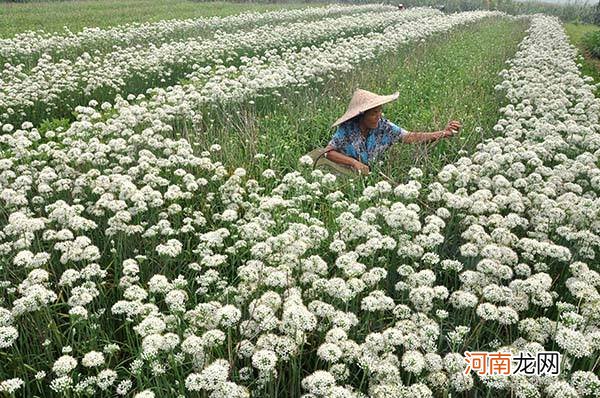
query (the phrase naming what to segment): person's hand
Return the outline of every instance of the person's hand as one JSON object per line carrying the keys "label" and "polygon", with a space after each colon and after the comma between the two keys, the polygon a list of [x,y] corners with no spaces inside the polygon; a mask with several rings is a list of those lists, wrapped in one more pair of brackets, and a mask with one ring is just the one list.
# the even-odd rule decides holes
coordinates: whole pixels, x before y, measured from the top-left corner
{"label": "person's hand", "polygon": [[462,126],[460,122],[459,121],[451,120],[453,121],[449,121],[445,129],[444,129],[446,138],[447,137],[452,136],[459,133],[459,131]]}
{"label": "person's hand", "polygon": [[360,161],[356,160],[353,166],[359,173],[360,174],[368,175],[370,172],[369,166],[365,164]]}

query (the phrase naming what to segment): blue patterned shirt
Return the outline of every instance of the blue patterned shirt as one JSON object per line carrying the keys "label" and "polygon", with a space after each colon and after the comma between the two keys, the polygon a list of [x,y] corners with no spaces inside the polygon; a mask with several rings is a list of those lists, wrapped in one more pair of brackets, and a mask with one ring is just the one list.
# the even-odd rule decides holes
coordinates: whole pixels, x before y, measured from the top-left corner
{"label": "blue patterned shirt", "polygon": [[358,121],[354,119],[349,120],[339,125],[329,144],[335,150],[360,161],[365,164],[369,164],[375,158],[400,139],[408,132],[386,119],[381,117],[376,128],[370,130],[365,140],[361,135]]}

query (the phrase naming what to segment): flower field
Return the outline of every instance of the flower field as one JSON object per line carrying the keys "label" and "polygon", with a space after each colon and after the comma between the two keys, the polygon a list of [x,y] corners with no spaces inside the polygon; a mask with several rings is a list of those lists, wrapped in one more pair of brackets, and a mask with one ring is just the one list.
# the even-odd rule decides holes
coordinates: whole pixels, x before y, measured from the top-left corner
{"label": "flower field", "polygon": [[[596,86],[578,71],[575,52],[557,18],[540,15],[524,18],[486,11],[447,14],[425,7],[400,12],[383,5],[321,7],[92,29],[69,35],[29,33],[0,41],[3,64],[0,85],[0,394],[17,397],[332,397],[600,397],[600,101],[594,96]],[[310,98],[345,78],[365,73],[364,67],[408,53],[406,65],[429,40],[449,41],[452,33],[500,21],[514,28],[526,24],[523,38],[497,78],[498,118],[488,132],[461,131],[476,142],[440,168],[406,165],[402,182],[374,176],[347,181],[311,168],[311,158],[298,156],[288,168],[270,167],[268,161],[285,153],[257,153],[245,167],[221,159],[228,142],[211,141],[211,131],[231,129],[247,115],[274,115]],[[560,352],[560,372],[554,375],[480,375],[468,370],[464,352]],[[325,142],[331,120],[320,121],[316,115]],[[278,121],[278,129],[264,133],[285,135],[286,122]]]}
{"label": "flower field", "polygon": [[154,43],[165,43],[203,35],[213,37],[216,32],[230,31],[253,28],[261,25],[279,23],[287,21],[297,22],[328,17],[378,11],[390,11],[394,8],[374,4],[349,7],[333,5],[309,9],[287,9],[269,12],[247,12],[224,17],[199,18],[182,20],[166,20],[155,23],[147,23],[120,25],[107,29],[87,28],[80,32],[69,32],[65,35],[30,31],[25,33],[16,35],[12,38],[0,40],[0,53],[4,62],[23,63],[27,66],[32,65],[45,53],[53,57],[73,59],[85,52],[110,52],[114,46],[125,47],[134,45]]}
{"label": "flower field", "polygon": [[[0,105],[6,119],[14,113],[33,121],[38,114],[47,115],[53,107],[59,111],[68,103],[81,104],[93,99],[98,101],[113,100],[115,94],[124,90],[142,92],[147,88],[180,77],[188,71],[220,61],[228,64],[244,56],[253,55],[262,51],[295,46],[306,46],[347,34],[352,35],[384,27],[423,15],[433,14],[433,9],[409,14],[407,19],[403,14],[389,12],[389,8],[364,15],[359,11],[366,7],[358,6],[355,15],[325,18],[311,23],[305,21],[272,26],[268,24],[249,31],[240,31],[218,34],[214,39],[196,38],[177,40],[176,32],[168,32],[169,41],[157,47],[154,43],[164,41],[161,37],[166,29],[152,25],[157,32],[148,32],[142,27],[136,27],[128,36],[137,37],[142,36],[151,43],[144,47],[135,43],[107,53],[97,50],[98,54],[93,56],[87,51],[74,60],[63,58],[54,63],[50,54],[46,53],[37,60],[37,64],[28,72],[24,70],[24,62],[4,69],[2,75],[2,101]],[[271,18],[273,22],[290,16],[281,12],[273,12]],[[228,23],[220,23],[224,26],[235,28],[239,21],[227,16]],[[362,17],[375,21],[369,30],[362,26]],[[307,9],[305,18],[315,15],[314,9]],[[11,49],[12,41],[7,41],[7,50]],[[81,40],[78,45],[85,46],[88,42]],[[302,19],[299,11],[292,14]],[[266,20],[264,16],[255,20],[260,21]],[[95,41],[102,43],[95,35]],[[63,114],[73,109],[68,108]],[[375,8],[370,5],[367,10]]]}

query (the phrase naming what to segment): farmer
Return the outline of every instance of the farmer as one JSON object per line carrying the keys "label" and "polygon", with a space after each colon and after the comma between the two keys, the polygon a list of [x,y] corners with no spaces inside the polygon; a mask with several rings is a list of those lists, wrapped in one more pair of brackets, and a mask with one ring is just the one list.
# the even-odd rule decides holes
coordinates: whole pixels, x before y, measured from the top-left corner
{"label": "farmer", "polygon": [[397,6],[400,11],[405,10],[405,6],[401,3],[399,3],[398,6]]}
{"label": "farmer", "polygon": [[314,150],[309,154],[313,159],[315,166],[327,166],[337,174],[353,174],[357,171],[362,174],[370,173],[369,163],[398,140],[404,143],[429,142],[457,134],[462,125],[457,121],[450,121],[444,130],[432,132],[409,132],[382,117],[382,105],[397,99],[400,93],[382,96],[359,88],[354,93],[346,112],[331,127],[338,127],[327,147]]}

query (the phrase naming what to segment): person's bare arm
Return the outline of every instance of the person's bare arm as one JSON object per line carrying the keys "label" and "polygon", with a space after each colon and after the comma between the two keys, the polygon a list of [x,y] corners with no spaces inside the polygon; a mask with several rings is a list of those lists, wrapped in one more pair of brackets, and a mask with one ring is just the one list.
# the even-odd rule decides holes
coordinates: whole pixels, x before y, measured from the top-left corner
{"label": "person's bare arm", "polygon": [[415,143],[420,142],[425,143],[452,136],[458,133],[461,127],[460,122],[456,121],[450,121],[445,129],[440,131],[430,132],[407,132],[402,138],[402,143]]}
{"label": "person's bare arm", "polygon": [[327,151],[329,151],[325,156],[330,160],[336,163],[352,167],[359,171],[363,173],[369,173],[369,167],[363,163],[355,159],[335,150],[332,146],[328,145],[326,148]]}
{"label": "person's bare arm", "polygon": [[444,130],[440,131],[432,132],[409,132],[402,137],[402,143],[424,143],[438,140],[438,139],[447,137],[452,134]]}

